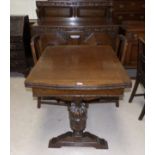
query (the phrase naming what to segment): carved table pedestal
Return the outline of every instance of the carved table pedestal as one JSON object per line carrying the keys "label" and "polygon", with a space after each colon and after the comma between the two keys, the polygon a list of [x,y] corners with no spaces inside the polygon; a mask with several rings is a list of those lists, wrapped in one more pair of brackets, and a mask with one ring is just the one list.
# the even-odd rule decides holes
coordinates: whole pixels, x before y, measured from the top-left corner
{"label": "carved table pedestal", "polygon": [[54,148],[52,147],[57,148],[63,146],[88,146],[86,147],[90,146],[92,147],[99,148],[108,149],[108,145],[106,140],[100,138],[88,132],[83,132],[86,126],[87,115],[87,111],[88,105],[84,104],[86,103],[77,102],[73,102],[75,103],[71,103],[70,106],[68,106],[70,122],[71,130],[72,128],[73,132],[68,132],[50,140],[49,145],[49,147]]}

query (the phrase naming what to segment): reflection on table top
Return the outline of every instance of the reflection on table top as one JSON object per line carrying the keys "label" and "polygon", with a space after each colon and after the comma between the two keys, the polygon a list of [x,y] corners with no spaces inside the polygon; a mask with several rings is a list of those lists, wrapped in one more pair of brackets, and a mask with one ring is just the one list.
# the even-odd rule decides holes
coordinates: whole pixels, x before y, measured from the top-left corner
{"label": "reflection on table top", "polygon": [[131,86],[131,82],[125,70],[119,61],[116,55],[111,46],[48,46],[45,50],[40,58],[37,63],[31,71],[24,84],[28,87],[56,88],[59,89],[63,88],[80,89],[100,89],[123,88]]}

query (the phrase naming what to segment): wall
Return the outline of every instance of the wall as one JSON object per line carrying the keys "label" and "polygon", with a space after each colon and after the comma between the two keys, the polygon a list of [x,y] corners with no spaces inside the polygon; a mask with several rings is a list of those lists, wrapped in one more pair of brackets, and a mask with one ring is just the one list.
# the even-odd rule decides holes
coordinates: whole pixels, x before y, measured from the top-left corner
{"label": "wall", "polygon": [[30,20],[31,19],[35,19],[37,18],[36,13],[36,0],[10,0],[10,14],[13,15],[29,15]]}

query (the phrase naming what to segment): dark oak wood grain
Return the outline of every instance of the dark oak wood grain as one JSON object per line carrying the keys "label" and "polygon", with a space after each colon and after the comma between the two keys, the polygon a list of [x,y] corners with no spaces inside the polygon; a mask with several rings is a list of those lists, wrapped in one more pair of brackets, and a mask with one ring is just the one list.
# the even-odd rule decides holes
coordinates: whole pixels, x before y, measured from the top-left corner
{"label": "dark oak wood grain", "polygon": [[120,28],[121,33],[126,36],[127,41],[127,45],[125,54],[124,59],[123,65],[127,68],[135,68],[137,67],[138,47],[138,40],[139,36],[143,35],[144,37],[145,31],[145,23],[143,22],[138,22],[130,21],[126,21],[128,22],[123,22],[123,24]]}
{"label": "dark oak wood grain", "polygon": [[[126,52],[120,50],[119,54],[112,50],[116,50],[116,38],[118,34],[118,28],[121,23],[126,20],[140,20],[144,21],[144,8],[145,10],[144,0],[128,0],[124,1],[120,0],[50,0],[46,1],[37,1],[36,4],[37,22],[31,23],[31,33],[33,37],[31,44],[34,62],[35,65],[25,82],[25,86],[32,88],[33,93],[38,99],[38,107],[39,109],[42,103],[49,104],[67,105],[68,107],[70,122],[70,126],[73,132],[68,132],[50,140],[49,147],[74,146],[88,146],[97,148],[108,149],[108,145],[107,141],[96,136],[88,132],[83,132],[86,127],[87,111],[89,103],[100,102],[115,102],[117,107],[119,106],[119,98],[123,96],[124,89],[131,87],[131,81],[117,57],[118,56],[123,64],[130,66],[134,66],[136,63],[137,35],[136,33],[142,30],[136,25],[127,24],[124,34],[128,40],[128,47]],[[12,58],[18,55],[12,52]],[[20,66],[21,59],[16,65]],[[56,100],[57,102],[51,103],[51,100]],[[10,46],[13,48],[14,44]],[[122,57],[122,53],[125,53]]]}
{"label": "dark oak wood grain", "polygon": [[[55,32],[59,33],[61,37],[63,37],[66,43],[70,45],[92,44],[101,45],[107,45],[105,44],[111,45],[115,50],[115,39],[118,32],[118,25],[114,25],[112,22],[112,0],[86,0],[84,1],[80,0],[76,1],[70,0],[60,0],[58,1],[52,0],[48,1],[42,1],[36,2],[37,8],[37,14],[38,18],[37,23],[33,24],[32,29],[32,34],[33,36],[38,35],[47,35],[47,34],[52,36]],[[110,38],[110,43],[107,39],[107,34]],[[73,37],[71,36],[76,36],[74,35],[78,36],[78,38]]]}
{"label": "dark oak wood grain", "polygon": [[81,21],[100,21],[111,22],[112,16],[111,12],[113,11],[111,10],[112,4],[112,0],[84,0],[86,1],[79,0],[75,1],[71,0],[60,0],[58,1],[52,0],[48,1],[42,1],[36,2],[37,8],[37,15],[39,20],[38,20],[40,24],[45,22],[48,21],[60,21],[62,22],[64,20],[72,20],[72,18],[75,18],[75,23],[76,21],[76,20],[80,22]]}
{"label": "dark oak wood grain", "polygon": [[42,55],[37,64],[32,70],[25,82],[26,86],[32,87],[55,88],[59,89],[67,88],[84,89],[82,88],[90,89],[88,88],[94,89],[98,88],[103,89],[118,88],[122,88],[130,86],[130,81],[128,76],[124,69],[118,60],[116,55],[110,46],[59,46],[55,47],[49,46],[45,50]]}
{"label": "dark oak wood grain", "polygon": [[[85,146],[94,147],[100,149],[108,149],[108,145],[107,141],[96,136],[88,132],[82,132],[86,129],[86,124],[87,112],[88,104],[97,101],[115,102],[118,107],[118,100],[123,94],[125,88],[131,87],[131,82],[128,76],[113,50],[111,46],[73,46],[69,46],[47,46],[26,80],[25,85],[33,89],[33,95],[38,97],[38,103],[44,97],[55,99],[63,102],[68,106],[70,122],[70,126],[73,132],[68,132],[50,140],[49,145],[50,148],[58,148],[64,146]],[[46,100],[46,104],[48,103]]]}
{"label": "dark oak wood grain", "polygon": [[13,15],[15,16],[10,16],[10,71],[13,72],[17,72],[25,74],[29,71],[31,66],[32,66],[32,58],[30,46],[30,33],[29,24],[29,20],[28,16],[17,16]]}
{"label": "dark oak wood grain", "polygon": [[144,21],[145,19],[145,0],[113,0],[113,22],[116,23],[121,24],[125,21],[129,21],[127,20],[134,21]]}

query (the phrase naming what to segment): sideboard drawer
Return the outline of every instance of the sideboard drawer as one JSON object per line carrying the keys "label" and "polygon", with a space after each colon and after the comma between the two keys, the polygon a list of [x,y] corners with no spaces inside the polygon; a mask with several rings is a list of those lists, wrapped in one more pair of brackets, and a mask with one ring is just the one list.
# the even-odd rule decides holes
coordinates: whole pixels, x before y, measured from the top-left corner
{"label": "sideboard drawer", "polygon": [[24,45],[21,43],[11,43],[10,45],[10,49],[13,50],[17,49],[15,50],[21,50],[21,48],[24,52]]}
{"label": "sideboard drawer", "polygon": [[23,60],[17,59],[13,59],[10,63],[10,68],[12,69],[21,68],[25,68],[26,66],[26,62]]}
{"label": "sideboard drawer", "polygon": [[114,1],[113,9],[116,11],[143,11],[145,8],[144,2],[142,1],[116,1],[115,3]]}
{"label": "sideboard drawer", "polygon": [[114,0],[113,3],[113,13],[112,11],[113,17],[113,22],[117,24],[122,24],[123,21],[131,21],[135,20],[140,21],[138,20],[144,21],[145,19],[145,0]]}
{"label": "sideboard drawer", "polygon": [[137,24],[133,22],[129,21],[131,22],[126,23],[124,22],[122,26],[120,28],[120,33],[124,35],[125,35],[125,36],[127,40],[127,45],[125,54],[124,61],[123,65],[127,68],[136,68],[137,66],[138,50],[138,38],[140,35],[144,35],[145,31],[145,23],[143,22],[138,22]]}
{"label": "sideboard drawer", "polygon": [[20,36],[11,36],[10,39],[10,43],[20,43],[18,44],[23,43],[23,38]]}
{"label": "sideboard drawer", "polygon": [[11,61],[13,59],[24,59],[25,61],[25,55],[23,50],[11,50],[10,53],[10,57]]}
{"label": "sideboard drawer", "polygon": [[122,21],[127,20],[139,20],[137,21],[142,20],[142,22],[145,18],[145,14],[142,12],[117,12],[113,13],[113,19],[115,22],[122,23]]}

